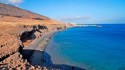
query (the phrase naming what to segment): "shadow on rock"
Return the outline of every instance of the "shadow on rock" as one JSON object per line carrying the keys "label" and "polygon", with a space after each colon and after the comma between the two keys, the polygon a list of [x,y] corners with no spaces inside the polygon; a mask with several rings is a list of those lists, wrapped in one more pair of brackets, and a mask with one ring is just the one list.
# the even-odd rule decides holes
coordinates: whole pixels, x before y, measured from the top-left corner
{"label": "shadow on rock", "polygon": [[53,64],[51,60],[51,56],[47,53],[43,51],[35,50],[23,50],[22,54],[24,59],[27,59],[30,63],[31,64],[35,66],[38,65],[42,67],[44,66],[48,68],[49,69],[55,69],[68,70],[85,70],[87,69],[78,68],[80,67],[71,66],[63,64]]}

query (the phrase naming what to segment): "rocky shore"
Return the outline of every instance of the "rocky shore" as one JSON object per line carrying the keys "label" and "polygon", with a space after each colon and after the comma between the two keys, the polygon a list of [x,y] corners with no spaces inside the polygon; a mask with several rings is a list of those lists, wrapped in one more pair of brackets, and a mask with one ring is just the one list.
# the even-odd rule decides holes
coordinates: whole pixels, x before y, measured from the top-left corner
{"label": "rocky shore", "polygon": [[[32,64],[31,61],[28,60],[28,56],[30,57],[32,54],[33,53],[29,54],[25,57],[24,52],[26,49],[23,48],[27,48],[32,45],[33,42],[39,39],[44,37],[47,33],[54,31],[56,31],[67,28],[73,26],[70,24],[66,24],[62,22],[57,21],[44,16],[33,13],[26,10],[21,9],[14,6],[9,5],[1,3],[0,4],[0,70],[46,70],[49,68],[43,64],[44,65],[40,65]],[[38,50],[36,49],[29,49],[27,50],[34,51]],[[54,68],[50,68],[48,69],[52,69]],[[43,41],[48,41],[46,40],[45,40]],[[40,46],[42,44],[38,45]],[[39,42],[38,42],[37,43],[41,43]],[[38,46],[37,44],[36,47]],[[40,49],[39,51],[41,52]],[[8,11],[10,12],[7,12]]]}
{"label": "rocky shore", "polygon": [[[3,26],[1,27],[2,29],[1,28],[0,41],[0,62],[1,60],[0,64],[0,68],[1,70],[4,69],[2,70],[7,69],[22,69],[20,70],[33,69],[31,68],[35,69],[37,68],[41,69],[46,67],[43,66],[42,68],[38,66],[33,66],[26,60],[28,59],[23,59],[23,55],[22,54],[23,48],[28,47],[32,42],[38,38],[42,37],[42,36],[48,32],[48,30],[43,28],[43,26],[40,25],[35,25],[37,26],[28,26],[25,28],[22,26],[13,26],[15,27],[11,26],[9,26],[11,27],[7,26],[7,29],[5,25],[4,28],[2,28]],[[40,27],[41,26],[42,28],[42,29],[38,27]],[[37,44],[36,47],[38,46]],[[34,50],[36,50],[35,48]],[[33,28],[34,27],[36,28]]]}

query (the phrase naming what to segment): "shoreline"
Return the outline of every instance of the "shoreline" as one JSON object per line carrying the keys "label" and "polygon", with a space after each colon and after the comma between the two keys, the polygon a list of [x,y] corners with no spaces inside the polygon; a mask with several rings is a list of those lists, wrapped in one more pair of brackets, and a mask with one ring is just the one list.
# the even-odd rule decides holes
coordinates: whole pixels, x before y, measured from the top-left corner
{"label": "shoreline", "polygon": [[[48,61],[48,58],[44,56],[46,55],[45,50],[45,49],[49,43],[49,42],[51,39],[51,38],[53,35],[54,34],[57,32],[61,31],[64,29],[61,30],[56,30],[48,32],[41,37],[34,40],[30,43],[28,47],[23,48],[23,54],[24,58],[25,58],[33,65],[43,66],[47,67],[48,65],[51,66],[51,61]],[[49,55],[48,53],[47,56]],[[52,66],[51,68],[53,68]]]}
{"label": "shoreline", "polygon": [[[25,55],[27,59],[27,55],[28,55],[28,59],[30,59],[29,62],[34,65],[44,66],[45,63],[44,62],[46,58],[44,58],[44,54],[46,46],[48,45],[49,41],[53,35],[55,33],[61,30],[56,30],[48,32],[41,37],[34,40],[30,43],[28,47],[23,48],[23,54],[25,58]],[[43,53],[39,53],[36,51],[39,51]],[[28,49],[28,53],[27,51]],[[29,51],[30,49],[31,51]],[[26,54],[27,52],[28,54]],[[34,51],[32,51],[32,50],[33,50]],[[41,61],[41,59],[42,59],[42,60]]]}
{"label": "shoreline", "polygon": [[[26,50],[24,49],[37,50],[44,51],[47,43],[48,43],[49,40],[51,36],[53,36],[54,33],[58,32],[58,30],[56,30],[48,32],[41,37],[39,38],[34,39],[29,45],[28,47],[25,47],[22,49]],[[36,48],[36,46],[37,46],[37,47]]]}
{"label": "shoreline", "polygon": [[[42,66],[42,62],[44,62],[44,60],[40,58],[44,56],[42,55],[40,54],[42,53],[46,53],[42,51],[44,51],[47,44],[48,44],[49,38],[50,37],[51,37],[53,33],[56,33],[52,30],[60,30],[74,26],[72,25],[74,24],[69,24],[52,19],[43,15],[40,15],[36,13],[31,12],[27,10],[19,8],[15,6],[10,5],[2,3],[0,3],[1,7],[0,10],[2,10],[0,16],[1,20],[0,18],[1,23],[0,28],[0,70],[5,69],[9,70],[7,69],[25,70],[29,70],[33,69],[39,70],[43,69],[47,70],[47,68],[46,66]],[[11,11],[9,12],[4,12],[6,11]],[[31,64],[31,60],[32,62],[34,64]],[[18,13],[13,13],[16,12],[17,12],[18,10]],[[6,8],[4,7],[5,5],[6,7]],[[51,69],[53,69],[52,67]],[[38,56],[39,55],[41,56]]]}
{"label": "shoreline", "polygon": [[[24,48],[24,54],[26,54],[26,56],[28,55],[28,59],[31,64],[33,65],[37,65],[42,67],[46,67],[48,69],[56,69],[71,70],[75,70],[73,69],[80,70],[87,70],[85,69],[80,68],[73,66],[71,66],[63,64],[54,64],[52,60],[51,61],[51,57],[45,50],[46,48],[49,44],[51,40],[53,35],[58,32],[64,30],[65,29],[59,30],[58,30],[50,32],[46,34],[42,37],[38,39],[33,41],[33,44],[35,42],[36,43],[40,43],[36,45],[38,45],[37,48],[35,44],[35,48],[29,45],[29,47]],[[31,45],[33,45],[32,42]],[[25,53],[29,53],[27,54]]]}

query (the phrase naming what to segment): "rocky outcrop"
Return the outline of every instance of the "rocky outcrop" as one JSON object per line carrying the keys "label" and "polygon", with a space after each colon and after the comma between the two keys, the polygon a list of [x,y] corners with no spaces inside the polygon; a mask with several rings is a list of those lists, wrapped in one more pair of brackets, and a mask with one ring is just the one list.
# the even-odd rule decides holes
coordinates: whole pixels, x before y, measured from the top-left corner
{"label": "rocky outcrop", "polygon": [[[0,68],[1,70],[4,69],[2,70],[7,69],[16,69],[23,70],[38,69],[36,70],[46,69],[46,67],[33,66],[27,62],[27,60],[22,58],[22,56],[21,52],[23,47],[27,47],[34,39],[41,37],[48,32],[52,30],[49,30],[49,26],[39,25],[18,25],[16,26],[4,26],[3,28],[3,25],[0,29]],[[53,29],[57,30],[58,28],[61,29],[65,28],[65,27],[58,25],[56,27],[56,24],[53,28],[52,26],[51,29],[55,30]]]}
{"label": "rocky outcrop", "polygon": [[46,70],[46,67],[34,66],[32,65],[28,62],[26,62],[28,61],[23,59],[21,54],[18,52],[12,55],[6,59],[4,61],[0,62],[0,70]]}
{"label": "rocky outcrop", "polygon": [[[16,26],[0,26],[0,58],[3,58],[13,53],[18,51],[20,46],[23,47],[25,47],[25,45],[28,46],[29,44],[30,43],[36,38],[42,37],[44,34],[52,30],[49,30],[49,26],[39,25],[20,25]],[[56,28],[56,26],[50,28],[53,29],[57,29],[59,28],[58,24]]]}
{"label": "rocky outcrop", "polygon": [[20,46],[20,42],[21,43],[15,36],[6,34],[2,34],[0,37],[0,57],[1,59],[6,57],[9,56],[9,55],[14,53],[18,51]]}

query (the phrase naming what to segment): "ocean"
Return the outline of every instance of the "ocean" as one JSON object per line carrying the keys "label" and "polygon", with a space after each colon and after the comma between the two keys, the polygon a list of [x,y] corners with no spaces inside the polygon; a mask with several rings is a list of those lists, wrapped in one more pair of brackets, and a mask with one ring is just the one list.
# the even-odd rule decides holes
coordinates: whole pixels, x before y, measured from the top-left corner
{"label": "ocean", "polygon": [[51,56],[51,60],[52,60],[54,64],[63,64],[75,66],[82,68],[86,68],[88,70],[125,70],[125,24],[99,24],[103,27],[98,28],[100,27],[91,26],[85,27],[75,27],[66,29],[66,30],[55,33],[51,39],[50,43],[52,44],[46,48],[46,52]]}

